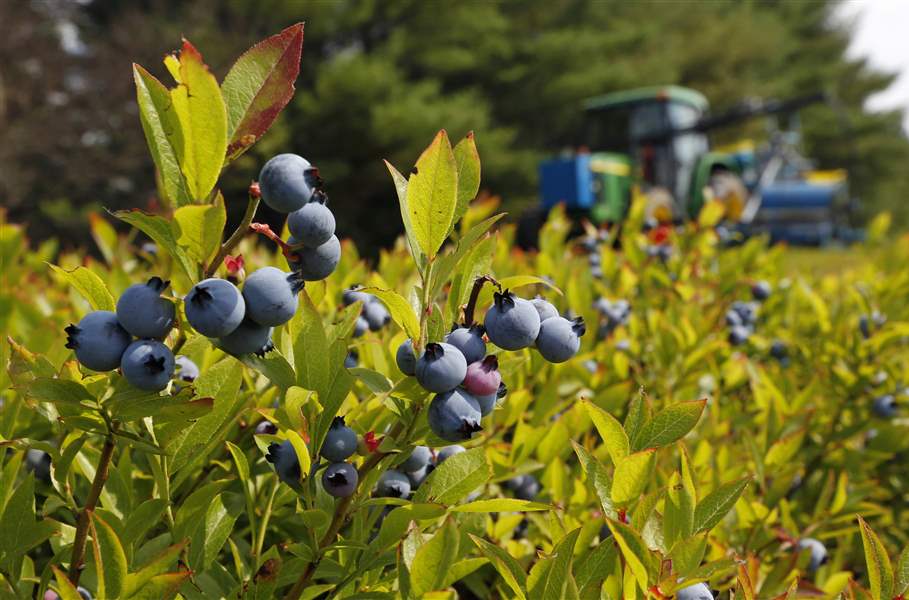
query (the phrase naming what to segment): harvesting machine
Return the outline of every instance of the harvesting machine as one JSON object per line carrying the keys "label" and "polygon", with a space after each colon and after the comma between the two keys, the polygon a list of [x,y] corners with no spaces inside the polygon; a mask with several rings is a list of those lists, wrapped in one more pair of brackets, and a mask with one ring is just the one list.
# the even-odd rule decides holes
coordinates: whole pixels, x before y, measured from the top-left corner
{"label": "harvesting machine", "polygon": [[[845,170],[817,171],[799,151],[798,110],[811,104],[826,101],[825,94],[813,94],[786,100],[750,100],[719,114],[710,114],[707,98],[695,90],[677,86],[659,86],[614,93],[586,100],[582,148],[542,162],[539,167],[541,205],[523,215],[518,228],[518,243],[525,247],[534,247],[538,230],[551,207],[563,202],[569,215],[600,226],[620,223],[626,215],[634,188],[645,194],[647,219],[665,224],[695,218],[706,200],[714,197],[724,203],[726,223],[745,234],[769,234],[771,240],[800,244],[823,245],[849,232],[851,207]],[[709,131],[768,114],[789,117],[788,130],[772,129],[768,143],[759,149],[747,142],[721,148],[711,148]]]}

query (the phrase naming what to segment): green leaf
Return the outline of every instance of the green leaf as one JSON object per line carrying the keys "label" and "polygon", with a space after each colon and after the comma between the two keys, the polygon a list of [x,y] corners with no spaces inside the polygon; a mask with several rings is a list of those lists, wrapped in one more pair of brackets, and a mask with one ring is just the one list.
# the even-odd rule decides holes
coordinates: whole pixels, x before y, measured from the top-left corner
{"label": "green leaf", "polygon": [[70,582],[66,573],[55,565],[51,566],[56,580],[57,586],[56,590],[61,600],[83,600],[76,587]]}
{"label": "green leaf", "polygon": [[764,461],[767,467],[785,465],[796,456],[805,436],[806,432],[805,428],[801,428],[775,441],[767,452]]}
{"label": "green leaf", "polygon": [[452,228],[463,216],[466,212],[470,202],[477,194],[480,184],[480,159],[476,146],[473,132],[469,132],[453,149],[456,164],[457,178],[457,203],[454,213]]}
{"label": "green leaf", "polygon": [[407,184],[407,205],[414,233],[414,237],[423,253],[431,261],[449,234],[457,204],[458,178],[456,161],[446,132],[442,129],[419,158]]}
{"label": "green leaf", "polygon": [[[0,518],[0,556],[7,565],[19,565],[24,553],[46,540],[57,530],[57,526],[49,520],[36,521],[34,483],[34,475],[29,473],[25,478],[13,491],[6,505]],[[8,570],[8,572],[18,572],[18,568]]]}
{"label": "green leaf", "polygon": [[893,595],[893,587],[894,583],[892,566],[886,550],[881,541],[863,518],[859,516],[858,518],[871,590],[872,600],[889,600]]}
{"label": "green leaf", "polygon": [[393,384],[387,377],[380,372],[362,367],[355,367],[348,370],[350,374],[358,379],[375,394],[381,394],[389,392],[393,389]]}
{"label": "green leaf", "polygon": [[38,401],[77,406],[84,402],[91,402],[95,400],[94,396],[81,384],[75,381],[44,377],[38,377],[29,383],[18,388],[21,394]]}
{"label": "green leaf", "polygon": [[245,354],[237,358],[245,365],[265,375],[274,385],[283,390],[290,388],[296,384],[296,374],[293,367],[289,363],[286,358],[279,350],[275,349],[262,356],[252,354]]}
{"label": "green leaf", "polygon": [[197,202],[204,202],[217,182],[225,157],[227,145],[227,114],[218,82],[204,63],[200,54],[190,42],[184,39],[179,58],[179,71],[178,86],[170,90],[170,95],[182,132],[180,144],[174,146],[190,197]]}
{"label": "green leaf", "polygon": [[562,600],[568,597],[566,587],[571,576],[571,567],[574,547],[581,530],[578,528],[564,536],[554,548],[549,556],[537,562],[532,569],[527,581],[528,593],[529,598],[544,600]]}
{"label": "green leaf", "polygon": [[909,593],[909,547],[906,547],[901,554],[897,562],[895,576],[895,583],[894,594],[905,596],[908,591]]}
{"label": "green leaf", "polygon": [[[438,293],[448,281],[452,272],[460,266],[462,262],[468,255],[475,256],[473,251],[481,241],[481,237],[485,234],[492,225],[505,216],[504,212],[500,213],[475,225],[457,241],[456,248],[438,258],[432,272],[433,279],[430,297],[436,297]],[[450,301],[458,305],[466,301],[470,286],[466,284]],[[471,265],[466,265],[469,271]]]}
{"label": "green leaf", "polygon": [[170,222],[162,217],[145,213],[136,209],[113,212],[113,215],[122,221],[135,227],[150,237],[158,246],[166,251],[176,262],[191,283],[195,283],[199,280],[196,275],[197,269],[183,249],[178,243]]}
{"label": "green leaf", "polygon": [[244,483],[250,479],[250,474],[248,461],[245,455],[241,449],[230,441],[225,442],[225,443],[234,461],[236,467],[239,480]]}
{"label": "green leaf", "polygon": [[618,558],[618,552],[615,544],[601,543],[596,546],[581,559],[576,562],[575,575],[576,583],[581,590],[590,587],[599,591],[599,587],[608,576],[615,571],[615,564]]}
{"label": "green leaf", "polygon": [[612,519],[607,519],[607,523],[625,560],[632,572],[639,586],[643,590],[649,589],[649,584],[654,565],[653,555],[647,547],[640,535],[627,525]]}
{"label": "green leaf", "polygon": [[221,86],[221,91],[227,111],[227,134],[229,141],[226,160],[230,162],[237,158],[256,142],[269,128],[292,97],[294,92],[294,83],[299,73],[304,35],[304,23],[298,23],[258,43],[242,54],[230,69]]}
{"label": "green leaf", "polygon": [[96,513],[91,513],[91,527],[92,547],[98,581],[98,598],[120,598],[127,575],[127,562],[125,553],[118,537],[112,527],[108,524]]}
{"label": "green leaf", "polygon": [[601,437],[612,459],[614,464],[618,465],[620,461],[630,453],[630,446],[628,437],[622,425],[609,413],[586,400],[582,400],[582,404],[589,415]]}
{"label": "green leaf", "polygon": [[643,394],[638,394],[631,401],[623,426],[627,434],[630,441],[633,442],[638,437],[648,421],[650,417],[650,410],[646,400]]}
{"label": "green leaf", "polygon": [[695,501],[689,494],[678,473],[674,471],[667,486],[663,519],[663,531],[664,541],[667,547],[671,547],[679,540],[684,540],[693,534]]}
{"label": "green leaf", "polygon": [[311,443],[314,448],[320,448],[332,422],[349,393],[354,383],[354,379],[343,365],[344,359],[348,352],[346,341],[338,340],[331,347],[329,351],[331,370],[327,387],[324,391],[319,391],[318,400],[322,407],[322,411],[317,418],[315,426],[311,433]]}
{"label": "green leaf", "polygon": [[518,511],[525,512],[550,510],[554,508],[553,506],[541,503],[523,500],[506,498],[497,498],[495,499],[479,500],[451,508],[452,512],[479,513],[504,512],[511,512]]}
{"label": "green leaf", "polygon": [[421,503],[434,502],[448,505],[456,503],[487,482],[492,474],[491,466],[487,461],[485,451],[481,446],[452,456],[439,465],[419,487],[412,501]]}
{"label": "green leaf", "polygon": [[720,522],[723,518],[732,508],[751,480],[750,476],[722,485],[703,498],[696,506],[694,518],[694,532],[700,532],[710,529]]}
{"label": "green leaf", "polygon": [[426,263],[426,259],[416,238],[413,224],[411,218],[411,213],[407,198],[408,180],[390,163],[386,159],[384,162],[393,180],[398,198],[401,215],[405,230],[405,234],[411,254],[416,264],[421,271]]}
{"label": "green leaf", "polygon": [[437,519],[447,512],[443,506],[435,504],[409,504],[392,509],[382,521],[379,532],[370,544],[376,554],[398,543],[406,533],[411,522],[426,519]]}
{"label": "green leaf", "polygon": [[294,449],[298,459],[300,467],[300,482],[309,476],[311,467],[311,458],[306,444],[300,435],[296,431],[288,430],[287,435],[288,439],[291,443]]}
{"label": "green leaf", "polygon": [[395,323],[399,325],[411,339],[419,339],[420,335],[420,325],[419,320],[413,309],[407,301],[395,291],[382,289],[373,287],[369,287],[362,290],[368,293],[372,294],[384,303]]}
{"label": "green leaf", "polygon": [[417,549],[411,566],[410,577],[413,595],[419,597],[428,592],[441,588],[451,566],[458,554],[459,535],[451,518],[449,518],[432,538]]}
{"label": "green leaf", "polygon": [[523,600],[527,598],[525,591],[527,580],[527,575],[514,558],[503,549],[475,535],[468,533],[473,542],[477,545],[481,553],[488,558],[503,579],[519,599]]}
{"label": "green leaf", "polygon": [[130,598],[140,589],[144,587],[152,578],[165,572],[174,564],[176,563],[188,542],[188,539],[176,544],[168,547],[153,557],[148,561],[135,573],[131,573],[126,576],[125,582],[123,588],[123,597]]}
{"label": "green leaf", "polygon": [[175,597],[177,593],[183,585],[192,575],[191,571],[186,570],[178,572],[168,573],[154,576],[134,595],[130,597],[133,600],[170,600]]}
{"label": "green leaf", "polygon": [[189,203],[189,196],[180,166],[176,147],[182,144],[182,132],[180,123],[173,107],[168,89],[159,81],[141,66],[133,63],[133,71],[142,128],[154,163],[157,170],[161,193],[168,202],[180,206]]}
{"label": "green leaf", "polygon": [[176,210],[174,214],[174,230],[178,245],[184,247],[188,256],[195,262],[206,265],[220,248],[224,227],[226,223],[226,214],[222,197],[219,193],[214,204],[184,206]]}
{"label": "green leaf", "polygon": [[700,535],[694,536],[678,541],[672,548],[670,556],[673,561],[673,569],[679,575],[687,578],[699,567],[705,555],[708,544],[708,534],[705,533]]}
{"label": "green leaf", "polygon": [[683,402],[667,407],[655,415],[642,429],[640,435],[636,437],[634,446],[636,450],[647,448],[659,448],[675,442],[685,436],[698,422],[706,404],[706,400],[696,400],[698,401]]}
{"label": "green leaf", "polygon": [[649,481],[655,460],[655,449],[650,449],[631,454],[623,458],[617,463],[613,478],[611,497],[616,504],[623,505],[627,504],[634,500],[638,499]]}
{"label": "green leaf", "polygon": [[290,331],[293,341],[294,364],[298,385],[306,389],[316,391],[322,394],[327,390],[330,375],[329,348],[322,320],[307,291],[303,290],[300,295],[299,309],[290,323]]}
{"label": "green leaf", "polygon": [[158,524],[167,506],[167,502],[161,498],[152,498],[141,503],[130,513],[124,525],[122,539],[124,545],[131,545],[142,539],[149,530]]}
{"label": "green leaf", "polygon": [[109,290],[101,278],[91,270],[81,266],[69,271],[55,265],[49,265],[55,273],[61,276],[67,283],[71,285],[87,300],[94,310],[116,311],[116,304]]}
{"label": "green leaf", "polygon": [[441,587],[446,588],[474,572],[481,567],[490,562],[487,558],[466,558],[450,566],[445,575],[445,578]]}
{"label": "green leaf", "polygon": [[196,523],[196,527],[191,538],[188,561],[194,570],[205,570],[216,560],[221,549],[232,531],[237,515],[223,504],[222,495],[216,495],[205,512],[204,520]]}

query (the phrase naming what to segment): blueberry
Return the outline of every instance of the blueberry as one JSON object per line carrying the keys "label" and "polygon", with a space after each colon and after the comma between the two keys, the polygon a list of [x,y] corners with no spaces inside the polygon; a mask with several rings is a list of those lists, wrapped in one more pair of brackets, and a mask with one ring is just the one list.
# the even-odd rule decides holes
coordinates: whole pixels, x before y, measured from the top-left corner
{"label": "blueberry", "polygon": [[729,343],[734,346],[738,346],[746,343],[748,340],[751,334],[750,330],[746,327],[742,326],[734,326],[729,330],[728,339]]}
{"label": "blueberry", "polygon": [[406,498],[410,495],[411,489],[411,484],[409,478],[404,474],[396,470],[388,469],[379,479],[376,486],[376,495],[382,497]]}
{"label": "blueberry", "polygon": [[788,356],[788,349],[784,342],[778,340],[774,340],[771,345],[770,352],[771,356],[776,359],[781,361],[785,360]]}
{"label": "blueberry", "polygon": [[81,596],[83,600],[93,600],[91,593],[85,588],[81,586],[77,586],[77,592]]}
{"label": "blueberry", "polygon": [[595,265],[590,267],[590,274],[592,278],[598,279],[602,279],[604,274],[603,273],[602,267],[598,265]]}
{"label": "blueberry", "polygon": [[758,281],[752,285],[751,289],[752,295],[754,299],[761,302],[767,300],[771,294],[772,290],[771,285],[765,281]]}
{"label": "blueberry", "polygon": [[[531,300],[539,315],[541,322],[549,318],[560,316],[558,311],[552,304],[539,296]],[[590,255],[594,257],[599,255]]]}
{"label": "blueberry", "polygon": [[743,326],[743,321],[738,312],[730,308],[725,314],[725,322],[727,326],[732,327]]}
{"label": "blueberry", "polygon": [[[341,247],[338,238],[332,235],[327,242],[315,248],[299,247],[294,249],[292,254],[288,259],[288,263],[292,270],[300,272],[303,279],[307,281],[314,281],[323,280],[333,273],[340,261],[341,253]],[[299,243],[292,237],[287,242],[292,245]]]}
{"label": "blueberry", "polygon": [[242,293],[246,308],[246,316],[260,325],[267,326],[276,326],[284,324],[294,316],[298,306],[298,295],[304,286],[304,282],[298,273],[287,273],[277,268],[268,266],[261,268],[252,273],[245,281]]}
{"label": "blueberry", "polygon": [[108,371],[116,368],[120,365],[121,357],[132,340],[131,336],[120,324],[115,314],[109,311],[93,311],[81,319],[78,325],[70,325],[64,329],[67,334],[66,347],[74,350],[77,360],[86,368],[96,371]]}
{"label": "blueberry", "polygon": [[480,360],[486,355],[486,344],[483,338],[485,331],[484,326],[477,324],[468,327],[464,326],[453,329],[444,339],[444,341],[460,350],[469,364]]}
{"label": "blueberry", "polygon": [[515,497],[522,500],[532,500],[540,493],[540,483],[534,476],[527,474],[520,475],[507,481],[505,486],[514,492]]}
{"label": "blueberry", "polygon": [[34,472],[35,478],[46,483],[51,483],[51,456],[46,452],[33,448],[26,450],[25,463],[27,470]]}
{"label": "blueberry", "polygon": [[400,344],[396,352],[396,363],[400,371],[407,376],[415,376],[417,360],[413,352],[412,339],[407,339]]}
{"label": "blueberry", "polygon": [[526,300],[516,297],[506,289],[503,293],[494,293],[494,305],[487,311],[484,324],[489,338],[492,342],[501,348],[508,350],[518,350],[533,345],[540,328],[540,321],[539,314],[533,304]]}
{"label": "blueberry", "polygon": [[405,461],[398,466],[398,469],[408,473],[415,472],[430,464],[432,460],[432,451],[426,446],[418,446],[414,447],[411,453]]}
{"label": "blueberry", "polygon": [[254,431],[254,435],[275,435],[278,430],[277,426],[273,423],[267,420],[264,420],[258,423]]}
{"label": "blueberry", "polygon": [[481,415],[486,416],[493,412],[499,401],[507,395],[507,388],[504,382],[501,382],[496,391],[490,394],[475,397],[480,409]]}
{"label": "blueberry", "polygon": [[808,568],[809,572],[814,572],[818,570],[822,564],[826,563],[827,557],[827,550],[824,544],[817,539],[808,537],[801,539],[797,545],[799,551],[809,549],[810,553],[810,558]]}
{"label": "blueberry", "polygon": [[732,304],[732,310],[738,314],[743,325],[752,325],[756,322],[758,313],[758,304],[755,302],[745,302],[737,301]]}
{"label": "blueberry", "polygon": [[456,389],[435,396],[430,404],[428,415],[428,420],[430,427],[434,433],[444,440],[454,442],[463,441],[471,438],[474,433],[481,430],[480,422],[482,417],[477,401],[465,391]]}
{"label": "blueberry", "polygon": [[345,462],[336,462],[329,465],[322,474],[322,485],[326,492],[331,496],[343,498],[351,496],[356,490],[358,482],[358,473],[356,468],[352,464]]}
{"label": "blueberry", "polygon": [[877,417],[884,419],[888,419],[894,417],[898,411],[898,405],[893,395],[888,394],[873,399],[872,410]]}
{"label": "blueberry", "polygon": [[130,384],[139,389],[150,391],[159,391],[166,388],[174,372],[175,366],[175,360],[170,348],[155,340],[138,340],[129,345],[123,354],[120,365],[123,375]]}
{"label": "blueberry", "polygon": [[498,362],[496,356],[492,355],[486,357],[481,361],[474,362],[468,365],[466,374],[462,385],[473,397],[486,396],[496,393],[501,383],[501,375],[498,370]]}
{"label": "blueberry", "polygon": [[272,335],[272,327],[260,325],[250,320],[246,319],[228,335],[217,339],[217,344],[224,352],[236,356],[247,354],[255,354],[261,356],[273,349]]}
{"label": "blueberry", "polygon": [[200,375],[198,366],[191,360],[187,357],[183,355],[179,355],[175,357],[175,376],[181,381],[191,383]]}
{"label": "blueberry", "polygon": [[612,533],[608,526],[609,525],[603,525],[599,531],[599,538],[601,543],[608,539],[612,537]]}
{"label": "blueberry", "polygon": [[319,187],[318,172],[307,160],[295,154],[286,153],[273,156],[263,167],[259,175],[259,186],[262,200],[270,207],[278,212],[287,213],[300,209],[311,199],[315,188]]}
{"label": "blueberry", "polygon": [[305,246],[311,248],[317,247],[328,241],[335,232],[335,218],[332,212],[325,204],[325,195],[321,193],[315,193],[313,198],[299,209],[289,214],[287,221],[288,228],[293,237]]}
{"label": "blueberry", "polygon": [[361,301],[364,306],[376,298],[370,294],[357,290],[358,286],[353,286],[347,289],[342,292],[342,301],[345,306],[352,304],[357,301]]}
{"label": "blueberry", "polygon": [[597,373],[599,367],[597,362],[592,359],[587,359],[582,364],[583,368],[591,374]]}
{"label": "blueberry", "polygon": [[157,277],[151,277],[146,284],[135,284],[127,288],[119,298],[116,308],[117,318],[121,325],[132,335],[139,338],[163,339],[174,326],[176,313],[174,304],[160,295],[168,287],[169,282]]}
{"label": "blueberry", "polygon": [[588,255],[588,264],[592,267],[597,267],[601,266],[602,260],[601,255],[595,252]]}
{"label": "blueberry", "polygon": [[299,460],[293,447],[290,441],[285,441],[280,444],[276,443],[269,444],[266,460],[274,465],[275,470],[280,480],[292,487],[297,488],[300,482],[301,472]]}
{"label": "blueberry", "polygon": [[416,362],[415,374],[418,381],[423,388],[429,391],[439,393],[451,390],[458,386],[464,379],[467,369],[467,363],[462,353],[452,345],[445,343],[428,343],[423,354]]}
{"label": "blueberry", "polygon": [[872,335],[872,325],[876,327],[881,327],[887,322],[887,317],[878,311],[874,311],[871,315],[862,315],[859,320],[859,327],[863,337],[868,338]]}
{"label": "blueberry", "polygon": [[219,338],[231,334],[243,321],[246,309],[244,298],[235,285],[223,279],[215,278],[209,278],[195,285],[184,300],[184,306],[187,319],[194,329],[206,337]]}
{"label": "blueberry", "polygon": [[451,445],[444,447],[438,451],[436,459],[436,464],[439,465],[440,464],[450,457],[455,455],[466,451],[465,447],[458,445]]}
{"label": "blueberry", "polygon": [[713,595],[708,586],[702,582],[682,588],[676,591],[677,600],[713,600]]}
{"label": "blueberry", "polygon": [[580,338],[586,331],[586,327],[582,317],[570,321],[562,317],[555,317],[546,320],[541,323],[539,334],[536,340],[536,345],[539,352],[547,361],[555,363],[565,362],[574,356],[580,350]]}
{"label": "blueberry", "polygon": [[369,328],[369,324],[367,320],[361,316],[355,321],[354,328],[352,333],[352,337],[357,338],[362,336]]}
{"label": "blueberry", "polygon": [[329,461],[335,463],[339,463],[345,460],[349,457],[357,450],[358,438],[355,432],[350,428],[346,426],[343,417],[335,417],[324,440],[320,454]]}
{"label": "blueberry", "polygon": [[426,478],[431,474],[435,467],[431,464],[427,464],[418,470],[413,472],[408,472],[407,476],[410,481],[412,490],[418,488]]}
{"label": "blueberry", "polygon": [[359,357],[358,352],[354,349],[350,349],[345,359],[344,364],[345,368],[350,369],[356,368],[359,363]]}
{"label": "blueberry", "polygon": [[391,316],[385,306],[380,301],[372,301],[364,306],[362,315],[366,320],[371,331],[378,331],[390,322]]}

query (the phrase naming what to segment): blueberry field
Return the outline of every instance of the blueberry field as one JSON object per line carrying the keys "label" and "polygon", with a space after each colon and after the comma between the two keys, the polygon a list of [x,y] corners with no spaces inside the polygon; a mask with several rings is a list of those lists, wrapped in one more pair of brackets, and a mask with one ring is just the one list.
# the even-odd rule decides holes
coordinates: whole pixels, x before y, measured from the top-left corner
{"label": "blueberry field", "polygon": [[[481,135],[452,140],[442,128],[421,153],[400,164],[373,158],[388,173],[386,210],[399,215],[404,235],[375,259],[365,259],[335,220],[330,177],[320,171],[317,146],[304,157],[284,148],[262,163],[247,190],[218,187],[231,164],[262,138],[296,91],[303,27],[295,25],[249,49],[219,82],[190,41],[165,58],[168,82],[134,64],[137,111],[160,192],[158,211],[124,210],[90,214],[93,247],[70,250],[63,239],[31,243],[23,226],[5,220],[2,229],[0,424],[0,598],[285,599],[742,599],[800,598],[903,599],[909,587],[909,238],[889,231],[886,214],[869,223],[866,242],[841,252],[794,250],[757,237],[732,243],[723,233],[724,205],[708,200],[697,218],[680,225],[649,227],[639,197],[620,228],[577,231],[564,210],[555,208],[541,229],[537,252],[517,249],[515,228],[495,198],[481,193],[484,153]],[[263,206],[288,215],[280,230],[256,218]],[[246,207],[240,223],[228,225],[227,206]]]}

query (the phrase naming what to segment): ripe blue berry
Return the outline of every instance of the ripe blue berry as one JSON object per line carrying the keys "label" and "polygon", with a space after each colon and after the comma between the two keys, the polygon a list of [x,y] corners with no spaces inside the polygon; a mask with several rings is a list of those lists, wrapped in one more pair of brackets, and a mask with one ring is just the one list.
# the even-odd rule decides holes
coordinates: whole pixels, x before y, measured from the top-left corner
{"label": "ripe blue berry", "polygon": [[444,447],[438,451],[436,459],[436,464],[439,465],[440,464],[450,457],[455,455],[466,451],[465,447],[458,445],[451,445]]}
{"label": "ripe blue berry", "polygon": [[120,324],[115,314],[109,311],[94,311],[89,313],[76,325],[70,325],[64,329],[67,334],[66,347],[74,350],[77,360],[86,368],[96,371],[108,371],[116,368],[120,365],[121,357],[132,340],[129,334]]}
{"label": "ripe blue berry", "polygon": [[379,479],[376,486],[376,495],[380,497],[407,498],[411,492],[411,484],[409,478],[404,474],[396,470],[388,469]]}
{"label": "ripe blue berry", "polygon": [[677,600],[713,600],[714,597],[709,588],[705,583],[699,583],[682,588],[676,591]]}
{"label": "ripe blue berry", "polygon": [[46,483],[51,483],[51,456],[46,452],[33,448],[26,450],[25,463],[27,470],[34,472],[35,478]]}
{"label": "ripe blue berry", "polygon": [[584,335],[586,329],[582,316],[570,321],[562,317],[555,317],[546,320],[541,323],[539,334],[536,340],[536,345],[539,352],[547,361],[555,363],[565,362],[574,356],[580,350],[580,337]]}
{"label": "ripe blue berry", "polygon": [[352,304],[357,301],[361,301],[364,306],[376,298],[370,294],[358,290],[356,285],[351,287],[342,292],[342,301],[345,306]]}
{"label": "ripe blue berry", "polygon": [[809,549],[810,553],[810,558],[808,566],[809,571],[813,573],[819,569],[822,564],[827,560],[827,550],[824,544],[815,538],[803,538],[798,543],[797,547],[799,551]]}
{"label": "ripe blue berry", "polygon": [[483,338],[485,331],[482,325],[475,324],[468,327],[462,326],[452,330],[444,339],[444,341],[460,350],[469,364],[483,359],[486,354],[486,343]]}
{"label": "ripe blue berry", "polygon": [[391,316],[385,306],[379,300],[374,300],[364,305],[362,315],[366,320],[371,331],[378,331],[390,322]]}
{"label": "ripe blue berry", "polygon": [[504,382],[501,382],[496,391],[490,394],[475,397],[480,409],[481,415],[485,417],[493,412],[499,401],[507,395],[507,388]]}
{"label": "ripe blue berry", "polygon": [[488,338],[499,347],[508,350],[517,350],[532,346],[540,330],[540,319],[539,314],[533,304],[505,290],[503,293],[494,293],[494,305],[487,311],[484,323]]}
{"label": "ripe blue berry", "polygon": [[281,481],[294,488],[299,487],[301,474],[301,470],[298,457],[290,441],[285,441],[280,444],[276,443],[269,444],[266,460],[274,465],[275,471]]}
{"label": "ripe blue berry", "polygon": [[175,370],[174,375],[177,380],[188,383],[193,383],[200,373],[198,366],[194,362],[184,355],[179,355],[175,357]]}
{"label": "ripe blue berry", "polygon": [[300,209],[311,199],[314,189],[320,186],[317,170],[305,159],[295,154],[286,153],[277,155],[267,161],[260,172],[259,179],[259,186],[262,200],[270,207],[278,212],[287,213]]}
{"label": "ripe blue berry", "polygon": [[[549,318],[560,316],[558,310],[550,303],[541,297],[538,296],[530,301],[536,309],[540,317],[541,322]],[[595,256],[599,257],[599,255],[590,255]]]}
{"label": "ripe blue berry", "polygon": [[272,327],[260,325],[246,318],[230,334],[217,339],[217,345],[225,352],[234,356],[239,356],[245,354],[254,354],[262,356],[274,348],[271,336],[272,332]]}
{"label": "ripe blue berry", "polygon": [[159,391],[166,388],[173,374],[175,366],[174,356],[169,348],[160,342],[153,340],[139,340],[130,344],[123,353],[120,366],[124,376],[129,383],[139,389],[150,391]]}
{"label": "ripe blue berry", "polygon": [[350,428],[345,425],[343,417],[335,417],[326,436],[320,453],[322,457],[333,463],[339,463],[345,460],[353,454],[357,450],[358,438],[355,432]]}
{"label": "ripe blue berry", "polygon": [[774,340],[771,345],[770,352],[771,356],[776,359],[780,361],[787,359],[788,355],[788,349],[785,344],[785,343],[779,340]]}
{"label": "ripe blue berry", "polygon": [[275,435],[278,430],[277,426],[273,423],[267,420],[264,420],[258,423],[254,431],[254,435]]}
{"label": "ripe blue berry", "polygon": [[728,336],[729,343],[736,347],[747,342],[752,332],[747,327],[741,326],[733,326],[730,330]]}
{"label": "ripe blue berry", "polygon": [[323,473],[322,478],[322,486],[329,495],[342,498],[351,496],[356,490],[358,482],[358,473],[356,468],[352,464],[345,462],[336,462],[329,465]]}
{"label": "ripe blue berry", "polygon": [[246,308],[246,316],[260,325],[269,326],[278,326],[284,324],[292,318],[297,310],[298,300],[297,296],[304,286],[304,282],[298,273],[287,273],[277,268],[268,266],[261,268],[252,273],[245,281],[242,293]]}
{"label": "ripe blue berry", "polygon": [[470,439],[475,432],[482,430],[480,423],[482,416],[477,401],[464,390],[456,389],[435,396],[430,404],[428,415],[428,422],[433,432],[441,438],[447,441],[456,442]]}
{"label": "ripe blue berry", "polygon": [[898,409],[898,405],[894,396],[889,394],[875,398],[873,401],[872,408],[873,413],[878,417],[884,419],[888,419],[896,416]]}
{"label": "ripe blue berry", "polygon": [[223,279],[215,278],[209,278],[195,285],[184,300],[184,307],[187,319],[194,329],[206,337],[217,338],[226,336],[233,332],[243,321],[246,309],[243,297],[239,290],[231,283]]}
{"label": "ripe blue berry", "polygon": [[533,475],[525,474],[511,479],[506,482],[506,487],[513,491],[516,498],[523,500],[533,500],[539,494],[540,488],[540,483]]}
{"label": "ripe blue berry", "polygon": [[769,298],[772,292],[772,286],[766,281],[758,281],[752,285],[751,290],[753,298],[758,301],[761,302]]}
{"label": "ripe blue berry", "polygon": [[432,460],[432,451],[426,446],[418,446],[420,445],[414,447],[411,453],[405,461],[399,465],[399,469],[405,472],[410,473],[415,472],[430,464]]}
{"label": "ripe blue berry", "polygon": [[435,468],[435,466],[431,464],[427,464],[418,470],[413,472],[408,472],[407,476],[410,481],[412,489],[417,489]]}
{"label": "ripe blue berry", "polygon": [[452,345],[444,343],[431,343],[426,346],[424,354],[416,361],[416,377],[421,386],[428,391],[440,393],[454,389],[463,381],[467,370],[467,363],[462,353]]}
{"label": "ripe blue berry", "polygon": [[501,375],[498,370],[498,362],[496,356],[491,355],[486,357],[481,361],[474,362],[468,365],[466,374],[462,385],[466,391],[475,397],[483,396],[487,396],[491,394],[496,394],[501,382]]}
{"label": "ripe blue berry", "polygon": [[369,328],[369,324],[367,320],[360,315],[355,322],[354,327],[352,334],[352,337],[357,338],[362,336]]}
{"label": "ripe blue berry", "polygon": [[350,369],[356,368],[358,365],[358,359],[359,357],[358,352],[354,349],[350,349],[345,359],[344,364],[345,368]]}
{"label": "ripe blue berry", "polygon": [[127,288],[119,298],[116,309],[117,318],[121,325],[132,335],[139,338],[163,339],[174,326],[176,312],[174,304],[160,295],[168,287],[169,282],[153,276],[146,284],[135,284]]}
{"label": "ripe blue berry", "polygon": [[[332,235],[327,242],[315,248],[299,247],[294,249],[292,254],[288,259],[288,263],[292,270],[299,271],[303,279],[307,281],[314,281],[323,280],[333,273],[340,261],[341,253],[341,247],[338,238]],[[299,243],[295,238],[291,237],[287,242],[292,245],[296,245]]]}
{"label": "ripe blue berry", "polygon": [[741,324],[748,326],[755,323],[757,319],[759,307],[758,303],[754,302],[745,302],[737,301],[732,304],[731,309],[740,316]]}
{"label": "ripe blue berry", "polygon": [[412,343],[412,339],[407,339],[401,344],[400,344],[396,352],[396,363],[400,371],[407,376],[414,376],[416,371],[417,358],[414,356]]}
{"label": "ripe blue berry", "polygon": [[305,204],[299,209],[289,214],[287,221],[289,231],[298,242],[309,248],[315,248],[327,242],[335,232],[335,218],[331,210],[325,205],[326,195],[317,191],[311,200]]}

